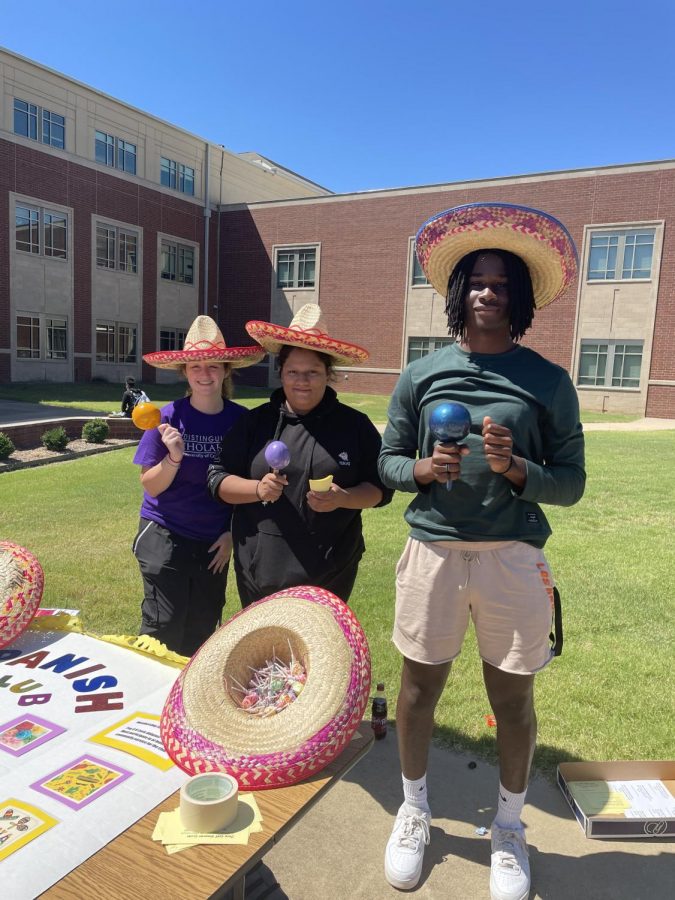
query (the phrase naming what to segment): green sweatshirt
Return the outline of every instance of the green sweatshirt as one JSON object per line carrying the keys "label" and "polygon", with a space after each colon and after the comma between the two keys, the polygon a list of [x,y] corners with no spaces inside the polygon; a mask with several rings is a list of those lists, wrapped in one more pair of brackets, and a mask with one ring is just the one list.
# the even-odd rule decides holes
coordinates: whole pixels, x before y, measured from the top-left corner
{"label": "green sweatshirt", "polygon": [[[552,532],[539,504],[572,505],[580,499],[585,487],[584,442],[576,391],[566,371],[530,349],[521,346],[502,354],[489,355],[465,352],[455,343],[410,364],[401,374],[390,403],[379,463],[380,477],[386,486],[416,494],[404,514],[414,538],[427,541],[453,540],[470,541],[519,540],[542,548]],[[460,479],[454,482],[451,491],[437,481],[422,487],[413,477],[415,459],[432,456],[434,441],[427,424],[432,410],[444,401],[460,402],[469,409],[472,421],[471,432],[463,442],[471,452],[462,459]],[[519,494],[504,476],[491,472],[484,454],[481,434],[485,415],[512,430],[514,455],[526,458],[527,482]]]}

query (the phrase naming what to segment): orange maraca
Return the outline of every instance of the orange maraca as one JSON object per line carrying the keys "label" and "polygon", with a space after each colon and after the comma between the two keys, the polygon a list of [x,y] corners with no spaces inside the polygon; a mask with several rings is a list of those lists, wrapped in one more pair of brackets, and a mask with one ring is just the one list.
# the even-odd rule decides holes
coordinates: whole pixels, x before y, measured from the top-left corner
{"label": "orange maraca", "polygon": [[154,404],[150,402],[141,402],[133,408],[131,417],[133,422],[136,427],[142,430],[149,430],[157,427],[161,421],[161,416],[160,409]]}

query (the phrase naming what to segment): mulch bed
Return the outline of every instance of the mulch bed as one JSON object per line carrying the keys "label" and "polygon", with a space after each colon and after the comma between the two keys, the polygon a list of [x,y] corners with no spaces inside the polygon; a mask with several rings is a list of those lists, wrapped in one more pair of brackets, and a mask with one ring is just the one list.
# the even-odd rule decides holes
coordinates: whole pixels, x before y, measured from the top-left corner
{"label": "mulch bed", "polygon": [[43,446],[27,449],[16,450],[7,458],[0,461],[0,473],[20,469],[33,467],[50,463],[72,460],[81,456],[85,456],[117,449],[138,443],[134,440],[109,438],[102,443],[93,443],[79,439],[70,441],[64,451],[51,451]]}

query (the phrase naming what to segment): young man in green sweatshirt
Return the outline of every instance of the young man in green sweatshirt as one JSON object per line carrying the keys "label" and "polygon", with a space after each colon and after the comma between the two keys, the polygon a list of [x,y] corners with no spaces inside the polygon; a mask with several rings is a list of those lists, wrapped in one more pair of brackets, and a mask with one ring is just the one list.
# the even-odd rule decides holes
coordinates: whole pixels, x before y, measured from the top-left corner
{"label": "young man in green sweatshirt", "polygon": [[[569,506],[581,499],[585,483],[583,435],[575,389],[565,370],[517,343],[531,324],[535,310],[557,298],[576,276],[576,250],[566,228],[546,213],[508,204],[471,204],[443,212],[424,224],[417,235],[417,256],[432,286],[446,298],[449,331],[458,341],[411,364],[403,371],[391,400],[379,464],[381,479],[386,486],[415,494],[405,514],[411,532],[397,569],[394,642],[404,657],[396,720],[405,796],[385,852],[385,875],[390,884],[401,889],[412,889],[420,878],[431,818],[426,789],[427,756],[433,728],[434,711],[471,617],[475,627],[487,695],[496,719],[500,777],[497,814],[492,827],[491,894],[493,900],[526,900],[530,889],[529,863],[521,816],[536,737],[536,718],[533,700],[533,677],[560,651],[559,608],[554,581],[542,550],[551,530],[539,503]],[[428,425],[433,409],[448,401],[466,405],[472,421],[470,433],[461,443],[436,443]]]}

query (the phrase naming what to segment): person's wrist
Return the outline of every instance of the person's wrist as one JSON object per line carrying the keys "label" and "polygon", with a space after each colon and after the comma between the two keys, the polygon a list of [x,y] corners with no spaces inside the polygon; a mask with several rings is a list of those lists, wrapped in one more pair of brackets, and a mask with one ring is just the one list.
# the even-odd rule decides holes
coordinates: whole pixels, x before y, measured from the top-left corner
{"label": "person's wrist", "polygon": [[262,497],[260,493],[260,485],[261,483],[259,479],[256,483],[255,490],[256,496],[259,502],[264,502]]}
{"label": "person's wrist", "polygon": [[507,468],[501,472],[502,475],[506,475],[512,468],[514,465],[514,459],[513,454],[510,459],[509,464]]}
{"label": "person's wrist", "polygon": [[171,453],[169,452],[165,458],[168,463],[173,466],[177,468],[180,467],[182,460],[182,456],[179,460],[175,460],[171,457]]}

